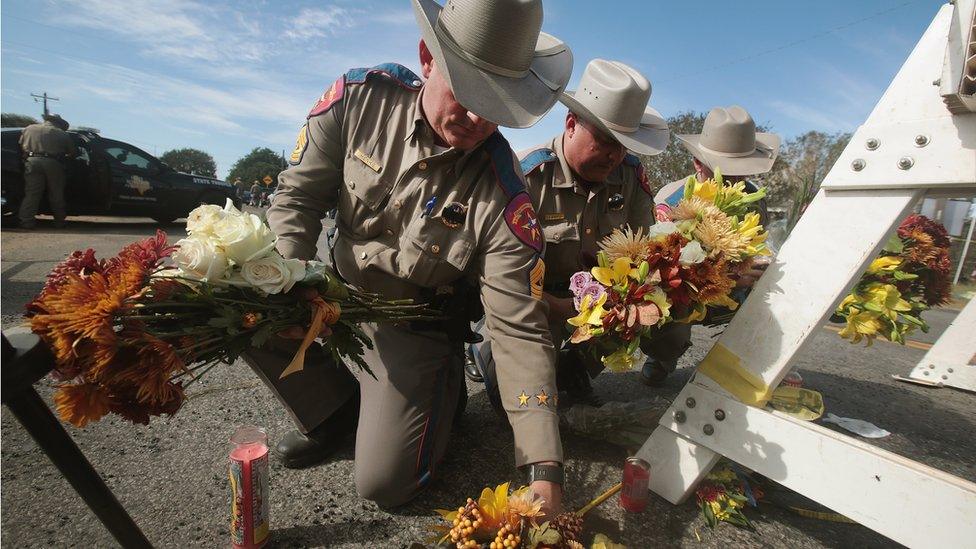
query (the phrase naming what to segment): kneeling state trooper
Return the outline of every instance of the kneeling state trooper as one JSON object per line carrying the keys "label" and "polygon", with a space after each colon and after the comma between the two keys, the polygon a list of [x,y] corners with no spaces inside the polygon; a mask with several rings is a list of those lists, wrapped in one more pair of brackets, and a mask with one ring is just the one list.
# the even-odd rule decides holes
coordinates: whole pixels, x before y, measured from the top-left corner
{"label": "kneeling state trooper", "polygon": [[[636,70],[620,62],[596,59],[588,64],[576,91],[563,93],[560,101],[569,108],[562,134],[519,155],[529,191],[539,209],[540,222],[547,242],[544,299],[548,302],[551,335],[558,350],[568,338],[566,320],[576,315],[568,280],[576,272],[595,266],[600,241],[617,229],[647,230],[654,222],[654,206],[651,192],[640,160],[628,151],[646,155],[657,155],[667,146],[670,136],[667,124],[656,110],[648,106],[651,93],[651,83]],[[598,405],[589,380],[603,370],[603,365],[578,346],[568,345],[560,352],[558,364],[558,387],[576,400]],[[661,330],[652,342],[645,345],[645,352],[667,359],[678,358],[688,345],[690,329],[689,325],[674,323]],[[483,373],[490,397],[505,399],[505,392],[496,387],[496,341],[488,333],[486,343],[474,345],[474,357],[479,373]]]}
{"label": "kneeling state trooper", "polygon": [[[514,432],[516,465],[526,469],[532,489],[547,499],[551,510],[561,506],[562,452],[556,411],[548,396],[555,393],[555,360],[542,293],[544,239],[516,157],[496,127],[529,127],[545,115],[564,89],[572,69],[572,55],[566,44],[540,31],[543,17],[541,0],[450,0],[444,8],[429,0],[412,0],[422,35],[419,50],[425,81],[396,63],[349,71],[332,85],[309,113],[267,216],[284,257],[312,259],[324,215],[336,207],[338,232],[331,255],[337,271],[349,284],[390,297],[447,303],[444,309],[457,310],[459,303],[479,302],[484,308],[487,330],[494,342],[499,385],[505,397],[503,403]],[[279,340],[276,348],[250,350],[248,361],[285,404],[301,431],[285,436],[276,449],[286,466],[300,467],[320,461],[334,451],[344,435],[356,429],[355,480],[359,494],[386,507],[405,503],[427,485],[446,448],[455,413],[463,406],[463,339],[469,334],[435,325],[362,325],[375,347],[364,356],[376,378],[364,373],[354,379],[342,365],[331,364],[322,353],[309,357],[302,372],[279,379],[295,345]],[[461,290],[463,282],[476,290]]]}

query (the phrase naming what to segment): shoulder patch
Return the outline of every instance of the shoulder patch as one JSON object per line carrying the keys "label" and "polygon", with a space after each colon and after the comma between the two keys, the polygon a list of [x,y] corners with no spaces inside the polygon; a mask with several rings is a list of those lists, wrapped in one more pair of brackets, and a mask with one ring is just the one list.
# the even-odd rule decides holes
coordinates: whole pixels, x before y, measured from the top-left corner
{"label": "shoulder patch", "polygon": [[419,90],[422,85],[421,79],[409,69],[401,65],[394,63],[388,63],[369,68],[359,68],[348,71],[345,76],[346,83],[351,84],[360,84],[364,83],[373,75],[380,75],[388,78],[394,81],[400,86],[410,90]]}
{"label": "shoulder patch", "polygon": [[644,167],[639,158],[632,154],[626,154],[623,161],[625,165],[632,167],[635,171],[640,187],[644,192],[653,197],[645,171]]}
{"label": "shoulder patch", "polygon": [[528,193],[522,191],[511,199],[505,209],[504,214],[505,222],[516,237],[525,244],[541,254],[544,248],[544,243],[537,216]]}
{"label": "shoulder patch", "polygon": [[538,167],[548,162],[552,162],[556,160],[556,153],[551,149],[545,147],[533,151],[526,155],[520,162],[523,174],[527,176],[531,172]]}
{"label": "shoulder patch", "polygon": [[336,80],[318,99],[308,114],[308,119],[326,112],[343,97],[345,86],[345,75]]}

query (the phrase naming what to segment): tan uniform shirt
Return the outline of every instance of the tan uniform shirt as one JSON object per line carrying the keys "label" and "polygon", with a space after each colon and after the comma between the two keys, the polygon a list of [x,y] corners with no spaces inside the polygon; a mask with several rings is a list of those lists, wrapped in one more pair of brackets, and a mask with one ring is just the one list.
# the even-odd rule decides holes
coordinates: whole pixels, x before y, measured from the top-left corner
{"label": "tan uniform shirt", "polygon": [[529,192],[538,208],[540,220],[547,243],[545,258],[547,269],[545,281],[547,287],[565,286],[573,273],[595,266],[599,242],[615,230],[629,226],[634,230],[642,228],[646,231],[653,223],[653,201],[643,178],[643,170],[637,158],[631,155],[603,182],[586,188],[581,180],[572,171],[564,158],[561,135],[544,145],[530,149],[520,154]]}
{"label": "tan uniform shirt", "polygon": [[20,144],[24,152],[60,157],[73,157],[77,155],[77,150],[70,136],[65,132],[50,122],[46,121],[42,123],[29,125],[23,131],[20,137]]}
{"label": "tan uniform shirt", "polygon": [[323,94],[300,131],[290,168],[280,174],[278,190],[267,217],[278,238],[278,248],[286,257],[313,258],[323,216],[336,206],[338,233],[333,252],[336,269],[350,284],[394,298],[418,298],[423,288],[436,288],[466,277],[479,283],[495,357],[502,400],[514,430],[517,465],[542,461],[563,461],[555,404],[554,354],[541,295],[545,268],[541,259],[544,243],[518,164],[505,139],[497,132],[472,151],[436,151],[433,132],[423,117],[420,105],[421,81],[403,66],[392,64],[350,71]]}

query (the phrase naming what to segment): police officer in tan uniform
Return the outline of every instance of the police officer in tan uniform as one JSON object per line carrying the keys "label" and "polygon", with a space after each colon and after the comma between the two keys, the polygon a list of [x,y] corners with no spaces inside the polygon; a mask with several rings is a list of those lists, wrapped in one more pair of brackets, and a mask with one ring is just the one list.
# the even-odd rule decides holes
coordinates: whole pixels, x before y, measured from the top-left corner
{"label": "police officer in tan uniform", "polygon": [[[572,274],[595,266],[600,241],[617,229],[648,230],[654,221],[653,199],[641,162],[633,153],[655,155],[663,151],[670,139],[667,123],[656,110],[648,106],[651,93],[651,83],[636,70],[620,62],[595,59],[587,65],[576,92],[565,92],[560,100],[569,108],[563,133],[542,145],[520,154],[529,192],[535,201],[546,240],[544,298],[549,304],[550,331],[557,349],[569,338],[565,321],[576,314],[568,284]],[[574,399],[591,404],[600,403],[591,390],[590,377],[601,372],[604,366],[577,347],[569,346],[560,353],[558,387]],[[673,324],[658,334],[648,352],[667,358],[680,355],[687,346],[690,331],[687,325]],[[493,340],[475,346],[475,359],[484,374],[490,398],[494,393]]]}
{"label": "police officer in tan uniform", "polygon": [[63,161],[77,156],[77,150],[71,138],[66,132],[70,125],[59,115],[44,115],[44,122],[27,126],[20,136],[20,145],[25,157],[24,186],[24,195],[19,210],[20,227],[29,230],[36,226],[35,217],[46,189],[48,199],[55,221],[55,228],[64,226],[66,215],[66,207],[64,195],[65,185],[65,177]]}
{"label": "police officer in tan uniform", "polygon": [[[772,169],[779,151],[781,139],[774,133],[757,132],[754,120],[746,110],[739,106],[713,108],[706,117],[701,134],[677,135],[679,142],[693,157],[696,178],[701,181],[713,178],[716,170],[720,171],[726,185],[744,181],[748,192],[757,192],[759,187],[746,178],[767,173]],[[768,265],[768,261],[757,259],[748,270],[739,275],[734,296],[739,302],[743,301],[749,290],[763,273]],[[659,385],[675,367],[680,354],[671,361],[654,357],[644,366],[643,377],[649,384]],[[685,184],[691,175],[663,186],[655,196],[655,203],[659,206],[673,207],[682,199]],[[710,312],[705,320],[706,324],[724,324],[731,319],[734,311],[724,309]],[[754,205],[763,225],[769,222],[766,200],[762,199]]]}
{"label": "police officer in tan uniform", "polygon": [[[549,110],[565,87],[572,69],[572,54],[564,43],[540,31],[543,14],[540,0],[450,0],[444,8],[430,0],[412,0],[421,31],[420,60],[426,82],[396,63],[349,71],[324,93],[308,115],[267,217],[278,238],[278,249],[287,257],[312,259],[325,213],[336,206],[338,231],[332,254],[336,270],[350,284],[392,298],[427,299],[452,292],[463,280],[477,285],[496,349],[499,383],[514,435],[516,466],[525,467],[532,488],[548,500],[551,509],[560,508],[562,453],[555,404],[555,360],[542,293],[544,240],[515,155],[496,127],[530,127]],[[354,478],[359,494],[386,507],[405,503],[426,486],[445,451],[463,385],[462,340],[455,340],[440,326],[378,324],[361,326],[375,347],[364,356],[375,376],[358,374],[359,403],[342,367],[320,368],[322,359],[281,380],[276,379],[290,357],[286,352],[256,351],[248,359],[287,404],[297,400],[309,417],[296,417],[303,432],[290,434],[277,448],[287,458],[321,458],[331,452],[358,407]]]}

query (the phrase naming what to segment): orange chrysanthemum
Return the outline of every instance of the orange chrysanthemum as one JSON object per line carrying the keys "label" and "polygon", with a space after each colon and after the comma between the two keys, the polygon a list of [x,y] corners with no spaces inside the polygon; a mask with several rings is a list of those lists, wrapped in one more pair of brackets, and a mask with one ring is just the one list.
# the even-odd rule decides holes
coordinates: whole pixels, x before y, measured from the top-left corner
{"label": "orange chrysanthemum", "polygon": [[940,248],[935,246],[933,237],[926,233],[921,228],[914,228],[909,231],[907,238],[912,241],[903,251],[902,256],[909,261],[923,265],[928,265],[935,260],[938,256]]}
{"label": "orange chrysanthemum", "polygon": [[90,422],[99,420],[109,412],[112,404],[112,399],[110,395],[103,387],[91,382],[85,382],[78,384],[60,386],[54,396],[56,410],[62,419],[77,427],[83,427]]}
{"label": "orange chrysanthemum", "polygon": [[735,302],[730,303],[729,294],[736,283],[728,274],[728,264],[724,257],[720,257],[714,260],[707,260],[689,267],[685,276],[693,288],[692,294],[694,299],[706,306],[715,305],[734,306]]}
{"label": "orange chrysanthemum", "polygon": [[170,344],[147,334],[140,334],[135,337],[126,339],[125,344],[116,355],[116,359],[102,371],[99,379],[113,387],[135,387],[135,398],[140,402],[157,405],[173,400],[170,379],[179,371],[185,369],[185,365]]}

